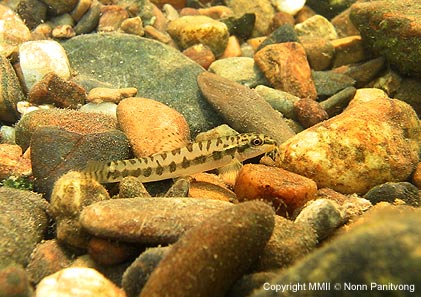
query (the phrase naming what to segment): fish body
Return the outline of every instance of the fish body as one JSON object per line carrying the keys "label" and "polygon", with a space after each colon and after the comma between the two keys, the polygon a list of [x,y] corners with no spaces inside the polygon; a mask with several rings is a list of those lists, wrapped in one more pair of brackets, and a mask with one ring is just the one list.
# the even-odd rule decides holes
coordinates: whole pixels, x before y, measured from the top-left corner
{"label": "fish body", "polygon": [[92,178],[101,183],[106,183],[117,182],[128,176],[134,176],[139,178],[141,182],[150,182],[199,173],[228,165],[234,160],[243,161],[274,150],[278,146],[275,140],[263,134],[246,133],[231,136],[227,136],[198,142],[191,143],[184,147],[160,153],[147,157],[103,162],[99,161],[89,161],[87,166],[84,171],[85,176]]}

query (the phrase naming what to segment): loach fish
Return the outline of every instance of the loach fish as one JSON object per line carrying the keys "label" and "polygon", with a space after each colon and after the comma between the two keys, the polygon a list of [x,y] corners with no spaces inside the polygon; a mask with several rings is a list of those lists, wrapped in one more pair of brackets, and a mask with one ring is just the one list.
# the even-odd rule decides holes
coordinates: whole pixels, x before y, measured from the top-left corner
{"label": "loach fish", "polygon": [[204,141],[191,143],[184,147],[160,153],[155,154],[149,157],[137,158],[125,160],[107,161],[89,161],[84,171],[85,176],[92,178],[101,183],[106,183],[117,182],[128,176],[134,176],[139,178],[141,182],[150,182],[203,172],[225,166],[236,160],[241,161],[264,154],[276,149],[277,145],[275,140],[262,134],[247,133],[237,135],[221,137]]}

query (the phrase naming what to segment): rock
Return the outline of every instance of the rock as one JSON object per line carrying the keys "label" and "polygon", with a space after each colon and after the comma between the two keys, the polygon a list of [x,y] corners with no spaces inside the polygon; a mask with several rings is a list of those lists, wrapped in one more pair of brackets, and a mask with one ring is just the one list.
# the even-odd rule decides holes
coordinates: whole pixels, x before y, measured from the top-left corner
{"label": "rock", "polygon": [[385,66],[385,60],[383,57],[379,57],[360,64],[344,67],[343,70],[340,70],[342,67],[337,68],[332,71],[344,74],[350,77],[356,81],[355,85],[358,87],[364,86],[378,76],[380,72],[384,70]]}
{"label": "rock", "polygon": [[[178,241],[173,246],[166,256],[154,270],[143,288],[140,296],[160,296],[163,292],[172,296],[221,296],[225,295],[234,282],[246,272],[261,253],[272,232],[274,224],[273,212],[270,207],[261,202],[254,201],[239,204],[216,214],[191,230]],[[187,279],[186,275],[195,276]],[[200,276],[200,282],[196,280]]]}
{"label": "rock", "polygon": [[352,98],[354,97],[356,90],[356,88],[352,87],[348,87],[338,92],[320,103],[320,106],[326,111],[329,116],[330,117],[331,117],[338,114],[342,112],[349,103]]}
{"label": "rock", "polygon": [[256,17],[254,28],[252,32],[252,37],[264,36],[267,35],[270,25],[275,13],[275,11],[270,2],[271,1],[263,0],[250,1],[246,0],[228,0],[224,2],[228,7],[232,9],[235,15],[243,15],[247,13],[255,13]]}
{"label": "rock", "polygon": [[164,197],[188,197],[190,185],[190,183],[189,179],[180,177],[176,180],[168,190],[165,194]]}
{"label": "rock", "polygon": [[80,20],[79,20],[74,28],[75,33],[78,35],[82,34],[91,33],[97,26],[99,22],[102,4],[101,4],[97,1],[93,0],[92,3],[87,11]]}
{"label": "rock", "polygon": [[161,247],[149,248],[138,257],[127,269],[124,273],[122,281],[122,286],[128,297],[138,297],[143,287],[147,281],[150,275],[163,258],[167,255],[171,248],[172,247],[166,246],[168,247]]}
{"label": "rock", "polygon": [[421,76],[421,62],[420,57],[417,53],[421,50],[419,39],[421,32],[420,22],[417,17],[421,11],[421,4],[415,0],[407,0],[403,1],[379,1],[363,3],[355,3],[351,8],[350,18],[360,32],[365,44],[376,53],[385,57],[389,63],[398,68],[400,73]]}
{"label": "rock", "polygon": [[137,89],[135,88],[125,88],[119,89],[103,88],[97,87],[99,88],[94,88],[90,90],[87,99],[90,102],[96,103],[107,102],[119,103],[122,99],[126,98],[133,97],[137,94]]}
{"label": "rock", "polygon": [[294,113],[296,114],[299,121],[305,129],[312,126],[329,118],[327,112],[321,107],[319,103],[313,100],[309,99],[301,99],[294,103]]}
{"label": "rock", "polygon": [[312,8],[306,5],[296,14],[296,15],[294,19],[295,19],[294,25],[296,23],[301,23],[317,14]]}
{"label": "rock", "polygon": [[[216,114],[200,94],[196,81],[197,76],[203,69],[176,50],[155,41],[131,35],[114,33],[112,34],[92,34],[76,37],[64,42],[63,46],[68,53],[69,59],[73,68],[78,70],[79,75],[110,83],[112,88],[135,87],[143,97],[157,100],[174,108],[184,116],[189,124],[192,136],[200,132],[208,130],[222,123],[222,119]],[[112,57],[112,60],[118,63],[118,67],[109,67],[109,62],[102,57]],[[101,48],[101,55],[98,55],[97,48]],[[89,64],[85,61],[89,55]],[[86,88],[88,92],[91,88]]]}
{"label": "rock", "polygon": [[373,205],[383,201],[391,203],[401,204],[404,203],[411,206],[420,207],[421,199],[418,188],[408,182],[388,182],[383,184],[376,186],[370,189],[364,196],[364,198],[370,201]]}
{"label": "rock", "polygon": [[295,31],[293,26],[290,24],[285,24],[277,28],[270,34],[263,41],[258,47],[256,51],[256,52],[268,45],[272,44],[288,42],[299,42],[298,37]]}
{"label": "rock", "polygon": [[62,39],[72,38],[72,37],[76,36],[76,34],[72,26],[70,25],[59,25],[52,30],[52,34],[51,32],[53,38]]}
{"label": "rock", "polygon": [[51,297],[56,296],[69,297],[74,296],[75,290],[81,296],[115,297],[124,297],[126,296],[123,290],[119,288],[101,274],[92,268],[74,267],[63,269],[43,279],[38,285],[36,289],[36,297]]}
{"label": "rock", "polygon": [[304,7],[306,1],[304,0],[271,0],[272,4],[278,11],[285,12],[289,14],[294,15],[300,10]]}
{"label": "rock", "polygon": [[254,57],[256,65],[261,69],[265,76],[274,88],[282,90],[301,98],[316,99],[317,95],[316,90],[311,75],[311,71],[306,56],[304,48],[301,44],[294,42],[287,42],[285,43],[268,45],[256,53]]}
{"label": "rock", "polygon": [[303,38],[302,43],[306,53],[309,64],[313,70],[319,71],[324,70],[328,68],[332,65],[333,58],[335,54],[335,49],[332,43],[326,39],[320,38]]}
{"label": "rock", "polygon": [[318,240],[321,241],[327,237],[337,228],[344,223],[344,219],[341,212],[339,205],[333,201],[326,199],[318,199],[309,202],[300,212],[295,219],[295,223],[309,224],[316,232]]}
{"label": "rock", "polygon": [[51,12],[57,15],[72,11],[76,6],[78,1],[76,0],[50,0],[43,0],[44,3],[48,5],[50,12]]}
{"label": "rock", "polygon": [[19,50],[20,67],[22,71],[24,80],[25,87],[29,90],[37,82],[42,79],[43,76],[50,72],[54,72],[61,77],[66,80],[70,78],[71,74],[69,62],[65,51],[61,45],[57,42],[52,40],[40,40],[38,41],[29,41],[21,44]]}
{"label": "rock", "polygon": [[120,27],[123,21],[129,17],[128,13],[126,9],[117,5],[107,5],[101,7],[100,12],[101,12],[99,21],[97,29],[98,32],[108,32],[117,31]]}
{"label": "rock", "polygon": [[193,45],[201,43],[209,47],[216,56],[221,56],[227,44],[229,35],[227,26],[224,23],[217,21],[205,16],[184,16],[169,23],[167,30],[170,35],[174,39],[181,49],[185,49]]}
{"label": "rock", "polygon": [[291,15],[289,13],[281,12],[276,12],[272,20],[272,23],[270,29],[271,32],[275,31],[277,28],[283,25],[288,24],[292,26],[292,28],[295,24],[295,18]]}
{"label": "rock", "polygon": [[[342,193],[365,193],[373,186],[390,181],[402,181],[407,179],[418,162],[420,131],[419,120],[411,107],[402,101],[390,99],[382,91],[374,89],[359,89],[347,109],[341,114],[307,129],[280,145],[280,166],[288,170],[308,177],[316,181],[319,187],[329,187]],[[364,98],[366,102],[361,102]]]}
{"label": "rock", "polygon": [[75,171],[71,171],[61,177],[55,182],[51,197],[51,201],[49,211],[56,221],[57,240],[58,240],[73,248],[82,249],[86,249],[90,236],[81,227],[79,221],[79,217],[82,210],[89,205],[98,201],[106,200],[110,198],[108,193],[104,187],[94,180],[85,178],[81,173]]}
{"label": "rock", "polygon": [[280,143],[291,137],[294,133],[287,125],[276,111],[256,93],[252,90],[242,85],[208,72],[204,72],[197,77],[199,88],[208,101],[222,114],[225,119],[226,123],[239,132],[243,133],[248,132],[254,132],[266,134],[272,137]]}
{"label": "rock", "polygon": [[85,168],[87,161],[92,160],[103,160],[101,161],[127,159],[132,156],[127,138],[120,130],[113,130],[101,133],[94,133],[85,135],[68,131],[55,127],[45,127],[37,130],[34,134],[31,144],[31,157],[33,174],[36,180],[35,186],[38,191],[46,194],[47,200],[55,182],[58,178],[70,170],[81,170]]}
{"label": "rock", "polygon": [[188,193],[188,197],[198,198],[205,197],[209,199],[221,200],[223,201],[232,202],[236,201],[236,196],[227,186],[222,179],[214,175],[209,174],[205,173],[200,173],[192,176]]}
{"label": "rock", "polygon": [[138,178],[132,176],[128,176],[124,178],[123,178],[119,184],[119,190],[118,197],[121,198],[126,198],[145,197],[151,197],[149,193],[147,191],[143,184]]}
{"label": "rock", "polygon": [[0,272],[0,296],[16,297],[23,296],[33,296],[33,290],[31,286],[30,282],[24,268],[20,265],[13,264],[9,265],[1,265]]}
{"label": "rock", "polygon": [[187,123],[183,116],[175,110],[162,103],[151,99],[134,97],[125,99],[121,101],[117,108],[117,118],[120,126],[127,136],[131,144],[135,156],[140,157],[149,156],[156,153],[164,151],[168,151],[185,146],[189,143],[189,137],[190,131]]}
{"label": "rock", "polygon": [[272,167],[262,165],[248,164],[243,166],[238,175],[235,185],[234,190],[239,201],[263,199],[271,203],[274,207],[277,214],[288,217],[292,215],[294,211],[305,204],[309,200],[314,199],[317,189],[315,182],[302,176],[289,172],[280,168]]}
{"label": "rock", "polygon": [[259,289],[269,280],[277,275],[275,272],[259,272],[245,275],[236,282],[230,290],[226,296],[229,297],[252,296],[251,295],[253,291]]}
{"label": "rock", "polygon": [[227,202],[212,200],[188,198],[137,198],[135,199],[115,199],[94,204],[84,209],[81,215],[80,223],[87,232],[98,237],[114,239],[129,242],[135,242],[147,244],[165,244],[172,243],[178,240],[186,231],[199,224],[204,220],[217,212],[233,205]]}
{"label": "rock", "polygon": [[[0,4],[0,21],[1,19],[3,24],[0,28],[0,56],[8,57],[15,53],[17,53],[19,45],[31,39],[31,34],[29,29],[18,15],[12,10],[8,7],[4,5]],[[5,58],[1,58],[2,60]]]}
{"label": "rock", "polygon": [[356,36],[351,36],[339,39],[332,40],[332,44],[335,50],[335,58],[333,62],[333,68],[335,68],[343,65],[359,63],[367,60],[370,56],[369,52],[368,52],[362,39],[360,35],[354,35]]}
{"label": "rock", "polygon": [[211,64],[209,68],[209,71],[216,74],[220,76],[231,80],[252,88],[258,85],[268,84],[264,76],[261,72],[255,65],[253,58],[245,57],[234,57],[232,58],[227,58],[218,60]]}
{"label": "rock", "polygon": [[143,22],[141,18],[138,16],[135,17],[126,19],[122,22],[120,26],[120,29],[125,33],[131,34],[139,36],[143,36],[145,33],[143,26]]}
{"label": "rock", "polygon": [[134,259],[139,253],[143,248],[139,247],[134,244],[116,241],[112,241],[105,239],[94,237],[89,240],[87,248],[89,254],[93,260],[101,265],[106,265],[108,266],[120,264]]}
{"label": "rock", "polygon": [[92,0],[79,0],[77,4],[73,11],[70,14],[75,21],[76,22],[78,22],[88,10],[90,7],[92,3]]}
{"label": "rock", "polygon": [[77,84],[71,81],[66,81],[54,72],[51,72],[47,74],[40,80],[33,85],[28,95],[28,101],[37,105],[46,104],[51,104],[60,108],[71,108],[75,109],[85,103],[86,97],[85,90]]}
{"label": "rock", "polygon": [[328,18],[331,18],[335,16],[349,7],[352,3],[356,2],[356,0],[306,0],[306,4],[317,12]]}
{"label": "rock", "polygon": [[51,109],[39,110],[26,114],[19,121],[16,126],[16,143],[24,149],[28,148],[33,134],[38,128],[50,126],[63,128],[70,132],[74,132],[84,135],[92,133],[101,133],[110,131],[116,129],[116,119],[112,117],[101,114],[90,114],[71,110]]}
{"label": "rock", "polygon": [[[17,110],[17,103],[25,98],[24,97],[20,83],[13,67],[5,56],[0,55],[0,67],[1,71],[0,78],[0,121],[8,122],[13,123],[19,118],[19,114]],[[1,12],[1,5],[0,7],[0,14]],[[0,52],[1,50],[1,44],[0,46]]]}
{"label": "rock", "polygon": [[[304,259],[288,269],[281,272],[269,282],[273,290],[262,288],[250,296],[256,297],[277,295],[274,290],[276,285],[295,284],[321,283],[332,284],[331,291],[334,284],[340,284],[340,287],[336,287],[342,296],[350,296],[355,293],[352,288],[346,289],[345,285],[361,285],[358,290],[371,291],[371,294],[384,295],[385,291],[392,291],[392,286],[399,286],[399,292],[409,296],[415,291],[415,287],[419,282],[418,274],[412,272],[417,271],[420,263],[419,257],[412,252],[420,245],[420,211],[407,207],[396,207],[388,206],[371,211],[362,217],[355,223],[348,227],[346,232],[323,246]],[[306,296],[320,296],[320,290],[299,290],[300,294]],[[291,290],[283,292],[283,296],[297,296]]]}
{"label": "rock", "polygon": [[421,98],[420,94],[421,90],[420,81],[419,79],[409,78],[404,78],[400,83],[398,88],[394,96],[395,98],[403,101],[411,105],[420,117],[421,114]]}
{"label": "rock", "polygon": [[419,189],[421,189],[421,163],[418,163],[415,170],[414,170],[412,178],[412,183]]}
{"label": "rock", "polygon": [[28,176],[32,173],[31,166],[31,160],[26,156],[22,156],[22,149],[18,145],[12,144],[2,143],[0,146],[0,180],[6,179],[11,176],[17,177],[22,176]]}
{"label": "rock", "polygon": [[48,217],[46,212],[48,204],[41,195],[28,191],[14,189],[4,186],[0,188],[0,208],[3,214],[0,218],[1,233],[0,242],[0,266],[8,265],[11,261],[24,266],[28,264],[29,258],[34,248],[44,237],[48,224]]}
{"label": "rock", "polygon": [[27,0],[23,0],[18,2],[15,10],[22,19],[28,28],[33,29],[43,22],[47,19],[47,6],[44,2],[40,1]]}
{"label": "rock", "polygon": [[351,10],[352,9],[348,8],[347,9],[343,11],[339,14],[333,18],[332,17],[331,22],[334,26],[338,35],[338,38],[341,38],[351,36],[359,35],[360,33],[356,27],[354,25],[350,19],[350,14]]}
{"label": "rock", "polygon": [[292,265],[315,249],[318,243],[317,236],[311,226],[290,220],[279,216],[275,216],[275,226],[272,234],[255,266],[255,271],[271,271],[283,268],[286,268]]}
{"label": "rock", "polygon": [[241,57],[242,55],[241,47],[240,42],[236,36],[230,36],[228,40],[227,45],[223,53],[220,57],[220,59],[223,59],[235,57]]}
{"label": "rock", "polygon": [[32,283],[37,284],[45,277],[71,265],[74,255],[70,250],[61,245],[54,239],[49,239],[51,240],[46,240],[38,244],[33,251],[31,255],[30,262],[26,268],[29,278]]}
{"label": "rock", "polygon": [[82,106],[82,107],[78,110],[82,112],[93,113],[101,113],[112,117],[117,120],[116,116],[117,104],[110,102],[103,102],[101,103],[88,103]]}
{"label": "rock", "polygon": [[324,98],[327,96],[331,96],[344,89],[352,86],[356,83],[352,78],[344,74],[336,73],[332,71],[312,71],[312,75],[317,92],[318,96]]}
{"label": "rock", "polygon": [[268,87],[261,85],[256,86],[254,90],[267,102],[276,110],[282,113],[282,115],[290,119],[296,120],[297,116],[294,110],[294,104],[301,99],[300,98],[283,91],[278,90]]}
{"label": "rock", "polygon": [[219,21],[221,21],[227,25],[229,32],[231,36],[234,35],[239,38],[243,40],[245,40],[249,38],[252,33],[255,24],[256,16],[254,13],[245,13],[245,14],[239,17],[237,17],[233,16],[224,18]]}
{"label": "rock", "polygon": [[152,0],[151,2],[155,4],[159,7],[161,7],[165,5],[165,4],[169,4],[173,6],[173,7],[177,9],[181,9],[181,8],[185,7],[186,1],[187,0]]}
{"label": "rock", "polygon": [[334,26],[324,17],[320,15],[315,15],[301,23],[296,24],[294,28],[297,34],[300,38],[307,37],[313,38],[316,37],[323,38],[328,40],[332,40],[337,39],[337,34]]}
{"label": "rock", "polygon": [[196,44],[184,50],[183,53],[184,55],[197,63],[205,69],[208,69],[211,64],[215,61],[215,57],[213,53],[210,48],[202,44]]}

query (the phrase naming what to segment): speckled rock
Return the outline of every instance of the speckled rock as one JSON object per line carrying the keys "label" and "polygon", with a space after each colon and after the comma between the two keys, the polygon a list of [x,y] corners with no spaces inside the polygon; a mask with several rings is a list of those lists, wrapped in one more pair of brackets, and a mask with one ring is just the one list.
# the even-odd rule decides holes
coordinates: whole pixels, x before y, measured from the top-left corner
{"label": "speckled rock", "polygon": [[309,99],[301,99],[294,103],[294,113],[296,114],[299,121],[305,129],[312,126],[329,118],[327,112],[321,107],[319,103],[313,100]]}
{"label": "speckled rock", "polygon": [[167,255],[171,248],[170,245],[166,247],[161,247],[149,248],[138,257],[127,269],[124,273],[122,281],[122,286],[128,297],[138,297],[143,287],[148,279],[150,275],[163,258]]}
{"label": "speckled rock", "polygon": [[337,38],[337,34],[334,26],[324,17],[320,15],[316,15],[300,23],[295,25],[295,29],[299,37],[316,37],[323,38],[328,40],[332,40]]}
{"label": "speckled rock", "polygon": [[37,284],[45,277],[58,271],[68,266],[72,263],[74,255],[69,249],[66,249],[64,245],[60,245],[54,238],[50,240],[45,240],[38,244],[33,251],[29,262],[26,268],[27,273],[29,278],[32,283]]}
{"label": "speckled rock", "polygon": [[112,241],[108,239],[94,237],[89,240],[87,248],[88,253],[93,260],[97,263],[101,265],[110,266],[116,265],[130,261],[134,259],[144,248],[132,243],[128,243],[119,241]]}
{"label": "speckled rock", "polygon": [[29,40],[30,40],[31,36],[30,30],[28,28],[22,20],[13,10],[8,7],[4,5],[0,4],[0,18],[2,21],[2,25],[0,28],[0,52],[1,56],[8,57],[14,53],[18,53],[18,48],[20,44]]}
{"label": "speckled rock", "polygon": [[421,25],[418,16],[421,11],[421,3],[416,0],[395,1],[379,1],[359,3],[355,3],[351,8],[351,13],[350,18],[360,32],[365,44],[375,52],[386,57],[389,62],[400,70],[404,74],[421,75],[421,60],[418,53],[421,49],[420,37],[421,35]]}
{"label": "speckled rock", "polygon": [[294,210],[302,206],[309,200],[314,199],[317,189],[316,183],[308,178],[289,172],[280,168],[272,167],[263,165],[247,164],[239,172],[234,189],[238,199],[241,201],[259,199],[264,199],[270,202],[274,207],[278,215],[289,216],[293,214]]}
{"label": "speckled rock", "polygon": [[266,134],[276,139],[279,143],[283,142],[294,134],[279,114],[262,98],[255,92],[247,87],[214,74],[208,72],[204,72],[199,75],[197,80],[201,91],[206,98],[212,105],[215,109],[219,111],[225,119],[226,123],[239,132],[254,132]]}
{"label": "speckled rock", "polygon": [[80,218],[80,224],[90,233],[96,236],[104,238],[117,239],[128,242],[135,242],[151,244],[166,244],[175,242],[183,234],[188,230],[197,225],[210,216],[232,205],[233,204],[223,201],[188,198],[137,198],[135,199],[115,199],[94,204],[84,209]]}
{"label": "speckled rock", "polygon": [[22,156],[22,149],[17,145],[13,144],[1,143],[0,146],[0,181],[10,176],[14,176],[16,177],[21,176],[30,175],[32,171],[31,168],[31,160],[26,156]]}
{"label": "speckled rock", "polygon": [[218,60],[211,64],[209,68],[209,71],[216,74],[249,87],[252,88],[258,85],[268,84],[262,72],[256,67],[253,59],[248,57],[234,57],[232,58],[227,58]]}
{"label": "speckled rock", "polygon": [[19,118],[19,114],[17,110],[17,102],[21,101],[24,97],[20,83],[14,69],[8,59],[4,56],[0,54],[0,67],[1,71],[0,78],[0,121],[8,122],[13,123]]}
{"label": "speckled rock", "polygon": [[35,184],[35,188],[40,192],[45,193],[48,199],[55,182],[62,175],[70,170],[79,170],[84,169],[88,160],[114,160],[127,159],[131,157],[130,147],[127,139],[123,132],[117,129],[101,133],[95,133],[84,135],[80,133],[71,132],[57,127],[44,127],[36,130],[31,142],[31,155],[33,175],[36,179]]}
{"label": "speckled rock", "polygon": [[408,182],[389,182],[374,187],[367,192],[364,196],[364,198],[370,201],[373,205],[383,201],[391,203],[401,204],[404,203],[411,206],[419,207],[421,203],[421,197],[418,188]]}
{"label": "speckled rock", "polygon": [[256,64],[262,71],[268,80],[275,89],[279,89],[301,98],[316,99],[317,95],[313,80],[311,76],[311,70],[307,60],[305,51],[302,45],[296,42],[286,42],[284,43],[269,45],[257,52],[254,57]]}
{"label": "speckled rock", "polygon": [[208,69],[211,64],[215,61],[215,56],[209,47],[206,46],[202,44],[196,44],[184,50],[183,53],[184,55],[197,63],[201,66],[206,69]]}
{"label": "speckled rock", "polygon": [[62,128],[70,132],[73,132],[85,135],[92,133],[101,133],[113,130],[116,128],[117,122],[115,118],[98,113],[94,114],[90,114],[71,110],[53,109],[49,109],[47,110],[39,110],[26,114],[21,119],[16,126],[16,143],[24,149],[28,148],[31,140],[32,135],[38,128],[50,126]]}
{"label": "speckled rock", "polygon": [[224,3],[232,9],[235,15],[243,15],[246,13],[253,13],[256,15],[256,19],[254,28],[252,32],[252,37],[264,36],[267,35],[270,25],[275,13],[275,11],[271,4],[270,0],[258,0],[254,1],[244,0],[228,0]]}
{"label": "speckled rock", "polygon": [[332,64],[333,59],[335,54],[335,50],[331,42],[323,38],[302,38],[302,44],[305,50],[307,57],[309,63],[312,69],[317,71],[324,70],[330,67]]}
{"label": "speckled rock", "polygon": [[416,167],[413,173],[412,179],[412,183],[419,189],[421,189],[421,161]]}
{"label": "speckled rock", "polygon": [[[200,94],[196,82],[196,77],[204,69],[175,49],[152,40],[131,35],[114,33],[112,34],[91,34],[73,38],[63,43],[63,47],[66,49],[72,68],[77,69],[80,77],[90,78],[109,83],[114,88],[135,87],[143,97],[153,99],[166,104],[177,110],[186,118],[193,136],[200,132],[205,131],[222,123],[222,120],[209,105]],[[110,62],[117,63],[118,67],[110,67]],[[89,63],[85,62],[88,55]],[[102,48],[99,54],[97,48]],[[86,88],[88,92],[92,88]]]}
{"label": "speckled rock", "polygon": [[[366,284],[371,295],[383,296],[387,291],[407,296],[413,295],[419,280],[419,275],[413,271],[419,271],[420,259],[417,254],[413,252],[420,244],[421,233],[420,224],[420,211],[414,208],[386,206],[379,208],[375,207],[355,223],[347,227],[345,232],[317,250],[288,269],[283,271],[276,277],[269,281],[271,285],[322,283],[326,282],[331,284],[331,290],[334,284],[339,284],[334,295],[349,296],[355,296],[355,290],[345,290],[344,284]],[[273,290],[266,290],[262,288],[250,296],[255,297],[280,296]],[[298,290],[299,296],[321,296],[321,290]],[[400,291],[394,291],[388,288],[392,285],[406,285]],[[283,296],[298,296],[291,289],[283,292]],[[322,293],[326,295],[326,290]]]}
{"label": "speckled rock", "polygon": [[74,28],[74,30],[77,35],[81,34],[90,33],[96,28],[99,22],[102,4],[98,1],[92,1],[92,2],[87,11],[81,18],[77,23]]}
{"label": "speckled rock", "polygon": [[69,297],[73,297],[76,291],[79,296],[117,297],[125,297],[126,295],[123,290],[119,288],[97,271],[91,268],[75,267],[63,269],[43,279],[37,286],[35,294],[36,297],[52,297],[56,296]]}
{"label": "speckled rock", "polygon": [[306,0],[306,4],[317,12],[328,18],[331,18],[335,16],[342,11],[349,7],[351,4],[356,2],[356,0]]}
{"label": "speckled rock", "polygon": [[134,97],[122,100],[118,105],[117,110],[117,118],[120,126],[127,136],[131,144],[135,156],[140,157],[148,156],[159,152],[171,150],[185,146],[189,143],[190,135],[189,127],[184,117],[175,110],[157,101],[151,99]]}
{"label": "speckled rock", "polygon": [[318,96],[322,98],[327,98],[325,97],[331,96],[342,90],[355,84],[355,80],[345,74],[336,73],[332,71],[312,71],[312,75],[317,92]]}
{"label": "speckled rock", "polygon": [[301,99],[300,98],[283,91],[274,89],[263,85],[258,85],[254,90],[267,102],[276,110],[282,113],[282,115],[290,119],[298,120],[294,110],[294,104]]}
{"label": "speckled rock", "polygon": [[70,65],[65,51],[61,45],[57,42],[52,40],[41,40],[37,41],[29,41],[20,45],[19,50],[20,67],[22,71],[24,80],[25,87],[29,90],[37,81],[41,80],[43,76],[50,72],[54,72],[65,80],[69,79],[71,75]]}
{"label": "speckled rock", "polygon": [[26,266],[33,249],[43,238],[47,228],[48,218],[46,211],[48,207],[48,203],[43,199],[41,195],[28,191],[13,189],[4,186],[0,188],[0,209],[2,209],[2,216],[0,216],[1,235],[0,238],[0,266],[13,262]]}
{"label": "speckled rock", "polygon": [[51,201],[49,211],[56,221],[57,240],[71,247],[82,249],[86,248],[90,237],[81,227],[79,220],[80,212],[89,205],[98,201],[106,200],[110,198],[108,193],[104,187],[94,180],[83,177],[81,173],[75,171],[71,171],[59,178],[54,185],[54,188],[51,195]]}
{"label": "speckled rock", "polygon": [[308,177],[316,181],[319,187],[328,187],[343,193],[364,193],[374,186],[389,181],[401,181],[407,179],[417,164],[420,147],[421,131],[420,123],[413,109],[404,102],[388,98],[386,94],[376,89],[359,89],[349,107],[341,114],[305,130],[281,145],[280,150],[280,166],[286,169]]}
{"label": "speckled rock", "polygon": [[23,266],[15,264],[7,265],[6,266],[2,265],[0,267],[0,296],[16,297],[20,297],[33,296],[33,290],[30,284],[28,276]]}
{"label": "speckled rock", "polygon": [[292,265],[297,261],[315,249],[318,243],[316,232],[309,225],[295,222],[280,216],[275,216],[275,224],[273,232],[259,259],[256,263],[255,268],[256,271],[269,271],[288,267]]}
{"label": "speckled rock", "polygon": [[[204,296],[221,296],[225,295],[234,282],[250,269],[251,265],[261,253],[272,232],[274,224],[274,218],[272,208],[261,202],[254,201],[240,204],[219,212],[191,230],[177,242],[173,246],[166,256],[152,273],[141,292],[140,296],[161,296],[162,291],[171,296]],[[193,276],[186,279],[186,275]]]}
{"label": "speckled rock", "polygon": [[372,54],[367,50],[365,43],[362,39],[360,35],[356,35],[338,39],[332,41],[332,45],[334,46],[335,52],[335,57],[333,62],[332,69],[343,65],[352,64],[356,64],[364,61],[368,59]]}
{"label": "speckled rock", "polygon": [[229,35],[227,26],[223,23],[205,16],[183,16],[169,23],[167,30],[171,36],[182,49],[185,49],[190,46],[201,43],[209,47],[216,56],[221,56],[227,44]]}

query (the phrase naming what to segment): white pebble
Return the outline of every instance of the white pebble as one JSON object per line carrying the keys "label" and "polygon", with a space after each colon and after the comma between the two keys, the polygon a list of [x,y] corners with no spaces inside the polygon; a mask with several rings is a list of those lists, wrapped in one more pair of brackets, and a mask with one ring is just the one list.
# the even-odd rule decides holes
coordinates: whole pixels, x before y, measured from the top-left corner
{"label": "white pebble", "polygon": [[304,7],[306,0],[272,0],[272,5],[279,11],[294,15]]}
{"label": "white pebble", "polygon": [[39,41],[29,41],[22,44],[19,49],[20,66],[23,74],[25,86],[29,89],[46,74],[50,72],[54,72],[65,80],[70,79],[71,73],[69,62],[65,50],[58,42],[50,40],[41,40]]}

